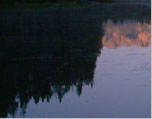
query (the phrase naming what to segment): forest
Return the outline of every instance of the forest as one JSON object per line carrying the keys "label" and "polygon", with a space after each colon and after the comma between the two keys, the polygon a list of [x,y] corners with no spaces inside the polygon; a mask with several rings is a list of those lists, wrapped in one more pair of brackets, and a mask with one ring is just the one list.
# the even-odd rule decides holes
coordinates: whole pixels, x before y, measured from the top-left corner
{"label": "forest", "polygon": [[2,3],[6,4],[11,3],[11,4],[14,3],[12,4],[17,3],[64,3],[62,2],[67,3],[79,3],[94,2],[113,2],[116,0],[0,0],[1,5]]}

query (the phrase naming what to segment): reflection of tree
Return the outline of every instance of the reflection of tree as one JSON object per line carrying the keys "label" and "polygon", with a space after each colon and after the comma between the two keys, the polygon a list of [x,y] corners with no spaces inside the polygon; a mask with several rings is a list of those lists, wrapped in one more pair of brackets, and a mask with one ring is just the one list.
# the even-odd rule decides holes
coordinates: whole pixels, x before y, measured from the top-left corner
{"label": "reflection of tree", "polygon": [[[0,113],[1,117],[5,117],[9,114],[14,115],[18,107],[21,107],[23,110],[23,115],[29,101],[33,98],[36,104],[41,100],[45,100],[49,101],[53,95],[57,95],[60,102],[61,102],[64,95],[69,92],[72,88],[76,88],[76,93],[80,96],[84,85],[93,85],[93,81],[94,69],[95,69],[97,56],[100,54],[100,50],[102,46],[100,39],[103,35],[103,32],[101,28],[101,24],[109,19],[116,22],[121,21],[128,19],[136,20],[140,22],[149,22],[150,17],[147,13],[142,16],[142,11],[146,11],[148,9],[139,11],[138,9],[133,8],[133,12],[140,11],[135,15],[122,15],[121,11],[119,12],[117,11],[121,9],[115,7],[115,12],[121,14],[114,17],[110,17],[114,12],[108,14],[109,8],[97,8],[77,9],[70,11],[66,9],[62,11],[58,10],[46,11],[38,13],[37,12],[33,14],[33,12],[29,13],[28,11],[19,15],[15,13],[9,14],[7,11],[8,17],[4,12],[0,20],[0,35],[2,39],[0,45],[1,50],[0,54],[1,60],[0,69]],[[106,12],[108,15],[103,16]],[[129,9],[130,13],[132,11]]]}
{"label": "reflection of tree", "polygon": [[122,23],[125,21],[123,20],[128,20],[137,21],[141,23],[141,24],[144,23],[151,23],[151,18],[150,13],[151,15],[150,4],[149,6],[145,5],[141,5],[131,4],[133,5],[122,4],[110,5],[112,4],[107,5],[107,4],[101,6],[100,4],[96,6],[92,7],[94,8],[90,8],[91,10],[91,14],[96,14],[94,15],[98,16],[98,20],[101,16],[103,18],[105,23],[110,19],[111,20],[115,23],[119,22]]}
{"label": "reflection of tree", "polygon": [[[0,77],[0,89],[3,93],[0,94],[0,107],[1,117],[6,117],[8,113],[14,115],[18,107],[22,107],[24,115],[25,111],[28,102],[33,98],[36,104],[41,100],[43,101],[45,100],[49,101],[53,95],[56,95],[60,102],[61,102],[64,95],[69,92],[72,88],[76,89],[76,93],[80,96],[84,85],[93,85],[93,81],[94,69],[95,69],[97,56],[100,54],[100,50],[102,46],[100,39],[101,34],[100,31],[101,31],[100,27],[96,27],[95,21],[90,24],[86,23],[82,21],[82,26],[76,23],[69,17],[61,16],[56,17],[56,23],[53,30],[51,26],[44,27],[44,33],[42,28],[38,28],[37,30],[32,30],[38,26],[34,25],[25,26],[24,28],[18,28],[22,25],[27,24],[24,22],[15,27],[13,32],[8,30],[2,34],[4,38],[7,33],[7,38],[4,43],[7,49],[2,49],[6,51],[1,55],[2,59]],[[11,44],[11,38],[15,38],[13,44]],[[16,36],[11,36],[12,32]],[[94,27],[93,29],[89,27]]]}

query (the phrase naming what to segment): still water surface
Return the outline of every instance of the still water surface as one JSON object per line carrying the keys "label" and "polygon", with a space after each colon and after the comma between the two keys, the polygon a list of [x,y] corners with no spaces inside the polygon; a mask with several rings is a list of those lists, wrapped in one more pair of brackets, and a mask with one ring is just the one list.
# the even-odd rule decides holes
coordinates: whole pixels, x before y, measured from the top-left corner
{"label": "still water surface", "polygon": [[[74,10],[70,12],[67,10],[60,12],[61,11],[50,10],[51,16],[46,9],[42,13],[35,11],[23,11],[24,15],[15,10],[10,14],[6,9],[1,13],[6,13],[9,15],[2,15],[0,34],[2,38],[1,53],[1,70],[0,74],[1,78],[0,83],[0,87],[1,91],[0,96],[0,114],[4,117],[66,117],[103,117],[101,118],[111,117],[115,118],[122,117],[130,117],[143,118],[150,117],[150,65],[150,6],[133,6],[100,6],[100,5],[94,8],[89,8],[83,14],[84,9]],[[122,7],[124,11],[125,15],[122,15]],[[115,10],[115,13],[107,11],[111,10]],[[65,12],[69,12],[69,15],[64,15]]]}

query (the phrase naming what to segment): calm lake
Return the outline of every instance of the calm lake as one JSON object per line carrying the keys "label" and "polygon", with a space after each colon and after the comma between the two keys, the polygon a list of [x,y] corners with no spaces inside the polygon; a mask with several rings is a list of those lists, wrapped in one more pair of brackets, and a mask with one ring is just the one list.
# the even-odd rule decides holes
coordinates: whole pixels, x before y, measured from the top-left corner
{"label": "calm lake", "polygon": [[123,4],[96,4],[91,6],[76,8],[44,8],[36,9],[6,8],[0,9],[0,61],[0,117],[27,117],[35,118],[39,117],[44,118],[49,118],[53,117],[58,118],[62,117],[67,118],[75,117],[80,118],[120,118],[150,118],[151,113],[151,94],[150,90],[151,68],[150,64],[151,62],[151,38],[150,7],[149,5]]}

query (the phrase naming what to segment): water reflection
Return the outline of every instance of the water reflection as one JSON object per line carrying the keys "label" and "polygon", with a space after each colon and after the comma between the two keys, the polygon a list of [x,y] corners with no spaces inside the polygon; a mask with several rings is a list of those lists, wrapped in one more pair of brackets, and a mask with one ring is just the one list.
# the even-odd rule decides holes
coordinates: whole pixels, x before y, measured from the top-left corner
{"label": "water reflection", "polygon": [[132,46],[134,45],[142,47],[146,47],[150,46],[151,42],[150,41],[151,36],[150,32],[151,28],[151,25],[147,23],[141,23],[134,21],[127,22],[127,21],[123,23],[113,23],[110,19],[106,24],[102,25],[104,26],[105,33],[103,38],[102,39],[103,44],[105,47],[112,48],[116,48],[122,46]]}
{"label": "water reflection", "polygon": [[[20,17],[15,14],[8,16],[2,16],[0,32],[1,40],[1,51],[0,58],[1,56],[0,73],[0,117],[7,117],[9,113],[14,116],[19,106],[22,110],[22,117],[26,112],[26,106],[32,98],[37,105],[41,99],[43,102],[44,100],[51,101],[52,96],[56,96],[58,100],[62,103],[62,99],[70,90],[74,89],[79,97],[82,92],[83,86],[88,85],[93,86],[94,72],[96,65],[96,61],[101,52],[100,52],[103,46],[110,47],[118,47],[122,45],[138,45],[142,47],[146,47],[150,45],[150,13],[146,16],[141,17],[142,11],[140,7],[141,14],[134,16],[123,16],[111,17],[111,15],[103,17],[103,14],[86,13],[84,17],[81,15],[85,13],[80,13],[80,11],[73,12],[70,14],[63,14],[68,11],[56,14],[53,10],[50,16],[46,14],[38,16],[37,13],[28,15],[25,13]],[[125,23],[126,19],[132,19],[136,21],[131,23]],[[149,7],[145,9],[149,11]],[[95,8],[99,11],[98,7]]]}
{"label": "water reflection", "polygon": [[54,30],[51,26],[44,27],[48,30],[43,32],[41,28],[35,29],[36,25],[30,25],[20,28],[20,25],[26,25],[26,22],[24,22],[15,27],[14,31],[9,31],[9,26],[5,27],[6,31],[1,35],[8,38],[5,41],[5,46],[8,48],[3,50],[1,66],[0,85],[1,90],[0,101],[0,107],[1,117],[6,117],[8,113],[14,115],[18,107],[22,107],[24,115],[26,107],[30,99],[34,99],[35,103],[38,104],[40,100],[44,101],[45,99],[49,102],[52,96],[55,95],[61,103],[64,95],[70,91],[71,89],[76,88],[76,92],[78,96],[80,96],[84,85],[88,85],[93,86],[93,80],[94,70],[96,66],[96,61],[97,57],[100,53],[100,49],[102,48],[102,44],[99,37],[102,37],[101,29],[100,27],[92,29],[88,27],[94,27],[95,23],[89,24],[82,22],[84,26],[79,26],[71,20],[66,17],[59,16],[56,22]]}

